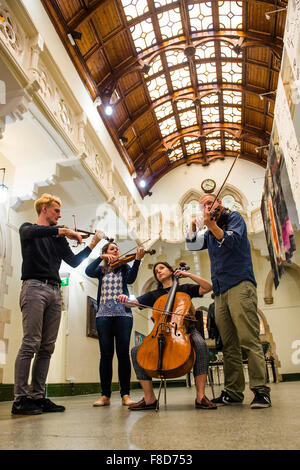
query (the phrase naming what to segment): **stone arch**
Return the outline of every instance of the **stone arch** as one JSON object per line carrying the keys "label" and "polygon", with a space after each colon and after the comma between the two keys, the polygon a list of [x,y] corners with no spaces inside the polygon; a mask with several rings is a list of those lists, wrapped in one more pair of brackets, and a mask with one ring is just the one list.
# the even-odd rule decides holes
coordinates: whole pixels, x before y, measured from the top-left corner
{"label": "stone arch", "polygon": [[283,377],[279,374],[278,369],[281,365],[276,350],[276,345],[274,341],[272,333],[271,333],[269,325],[267,321],[266,317],[262,311],[258,307],[258,314],[261,319],[263,323],[264,329],[264,333],[260,333],[260,338],[262,343],[269,343],[270,347],[266,354],[266,357],[273,357],[274,359],[274,364],[276,372],[277,381],[281,381]]}
{"label": "stone arch", "polygon": [[[266,279],[264,293],[264,298],[265,304],[273,304],[274,301],[273,296],[273,291],[274,281],[273,276],[272,269],[271,269],[268,274]],[[300,267],[295,263],[291,263],[283,262],[284,268],[287,270],[291,270],[295,272],[298,276],[300,280]]]}

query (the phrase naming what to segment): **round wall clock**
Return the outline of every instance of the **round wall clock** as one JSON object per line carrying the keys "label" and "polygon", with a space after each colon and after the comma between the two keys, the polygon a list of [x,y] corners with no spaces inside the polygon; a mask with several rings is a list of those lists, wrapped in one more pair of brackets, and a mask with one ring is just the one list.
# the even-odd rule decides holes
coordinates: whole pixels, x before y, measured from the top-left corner
{"label": "round wall clock", "polygon": [[216,184],[214,180],[210,179],[206,179],[201,183],[201,187],[202,189],[205,193],[212,193],[214,190],[216,186]]}

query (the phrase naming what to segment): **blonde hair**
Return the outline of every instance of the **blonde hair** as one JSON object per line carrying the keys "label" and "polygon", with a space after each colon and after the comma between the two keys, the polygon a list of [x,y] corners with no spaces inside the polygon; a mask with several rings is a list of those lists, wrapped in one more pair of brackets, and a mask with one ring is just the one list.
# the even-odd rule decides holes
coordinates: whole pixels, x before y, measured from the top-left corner
{"label": "blonde hair", "polygon": [[36,211],[39,216],[40,212],[41,214],[42,206],[51,207],[52,203],[57,203],[61,208],[62,203],[60,199],[56,196],[50,194],[44,193],[40,198],[36,200],[34,206]]}

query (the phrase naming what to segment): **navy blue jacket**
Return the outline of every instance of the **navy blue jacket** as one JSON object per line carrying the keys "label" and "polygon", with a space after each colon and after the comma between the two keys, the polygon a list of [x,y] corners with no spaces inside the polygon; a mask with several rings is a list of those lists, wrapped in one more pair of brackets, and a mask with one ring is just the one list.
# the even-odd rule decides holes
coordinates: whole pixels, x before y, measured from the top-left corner
{"label": "navy blue jacket", "polygon": [[[133,284],[136,280],[140,264],[140,260],[135,260],[131,267],[127,264],[120,267],[122,278],[122,288],[123,294],[129,296],[129,293],[127,285]],[[102,260],[99,256],[97,259],[88,265],[85,271],[86,275],[92,278],[96,278],[99,280],[97,298],[97,306],[99,307],[100,298],[101,294],[102,281],[105,274],[102,271],[102,267],[100,264]],[[126,312],[131,312],[132,309],[125,307]]]}
{"label": "navy blue jacket", "polygon": [[186,238],[187,246],[189,250],[197,251],[199,250],[208,249],[211,266],[211,278],[215,295],[223,293],[243,281],[249,280],[256,286],[256,281],[254,275],[252,262],[250,245],[247,234],[247,229],[246,224],[242,216],[236,211],[231,212],[223,211],[217,223],[217,224],[224,232],[224,236],[223,240],[217,240],[212,233],[208,230],[203,234],[195,234],[192,239]]}

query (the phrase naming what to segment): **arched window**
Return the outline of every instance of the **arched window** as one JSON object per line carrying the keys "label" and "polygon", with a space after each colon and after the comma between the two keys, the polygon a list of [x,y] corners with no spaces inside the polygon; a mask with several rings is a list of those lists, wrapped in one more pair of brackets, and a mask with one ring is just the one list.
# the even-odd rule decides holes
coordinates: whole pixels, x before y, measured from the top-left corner
{"label": "arched window", "polygon": [[228,194],[222,197],[222,204],[224,207],[234,211],[239,211],[243,210],[242,205],[231,195]]}

